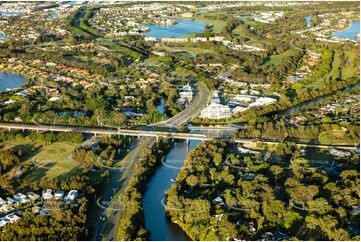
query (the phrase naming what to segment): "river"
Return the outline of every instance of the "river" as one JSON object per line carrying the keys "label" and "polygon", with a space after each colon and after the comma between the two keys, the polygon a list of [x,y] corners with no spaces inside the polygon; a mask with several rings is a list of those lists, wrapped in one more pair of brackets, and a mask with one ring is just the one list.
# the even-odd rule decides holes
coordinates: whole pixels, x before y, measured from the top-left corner
{"label": "river", "polygon": [[[147,188],[142,200],[142,204],[144,211],[146,229],[151,232],[151,240],[163,241],[172,240],[176,241],[189,240],[187,236],[176,224],[172,223],[166,215],[164,207],[165,191],[169,189],[172,183],[171,179],[176,178],[183,164],[185,159],[191,150],[193,150],[201,141],[190,141],[189,145],[185,142],[175,142],[169,153],[165,156],[161,166],[158,167],[156,172],[148,183]],[[234,131],[226,130],[221,130],[216,133],[221,135],[232,134]],[[191,133],[208,133],[208,131],[191,130]]]}
{"label": "river", "polygon": [[6,91],[8,89],[18,88],[23,85],[25,84],[23,76],[9,73],[0,72],[0,92]]}

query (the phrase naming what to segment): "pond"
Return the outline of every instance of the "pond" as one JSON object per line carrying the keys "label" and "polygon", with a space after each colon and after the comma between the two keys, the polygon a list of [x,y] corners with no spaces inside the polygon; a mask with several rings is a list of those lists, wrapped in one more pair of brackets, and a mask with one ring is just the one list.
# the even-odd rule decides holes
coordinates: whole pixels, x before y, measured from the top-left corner
{"label": "pond", "polygon": [[59,13],[51,13],[49,16],[50,19],[55,19],[59,17]]}
{"label": "pond", "polygon": [[70,114],[71,117],[76,118],[80,116],[80,115],[84,115],[84,116],[86,115],[86,111],[80,110],[73,110],[75,111],[71,110],[69,110],[64,111],[60,111],[56,112],[59,114],[57,115],[64,116],[68,114]]}
{"label": "pond", "polygon": [[307,26],[307,28],[313,27],[312,26],[312,21],[311,16],[306,16],[305,18]]}
{"label": "pond", "polygon": [[150,31],[145,33],[146,36],[156,37],[157,39],[164,38],[169,38],[173,37],[178,38],[184,37],[193,33],[200,33],[204,32],[204,28],[207,24],[202,22],[196,21],[183,19],[179,19],[177,18],[176,20],[178,23],[174,25],[164,26],[165,25],[151,24],[144,24],[145,27],[149,27]]}
{"label": "pond", "polygon": [[345,39],[356,41],[357,41],[358,38],[354,35],[360,34],[360,22],[358,21],[353,21],[347,28],[341,31],[331,34],[332,37],[336,37],[340,38]]}
{"label": "pond", "polygon": [[163,114],[165,113],[165,105],[166,101],[165,101],[164,97],[161,97],[160,102],[156,107],[158,111],[159,112]]}
{"label": "pond", "polygon": [[20,87],[25,84],[24,78],[23,76],[9,73],[0,72],[0,92],[6,91],[10,89],[15,89]]}

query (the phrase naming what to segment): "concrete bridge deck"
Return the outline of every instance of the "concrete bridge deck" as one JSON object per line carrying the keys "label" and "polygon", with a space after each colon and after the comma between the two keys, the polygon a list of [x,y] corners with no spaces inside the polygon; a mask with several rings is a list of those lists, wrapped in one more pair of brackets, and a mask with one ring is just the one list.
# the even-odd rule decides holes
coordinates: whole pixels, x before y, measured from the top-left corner
{"label": "concrete bridge deck", "polygon": [[[273,139],[265,139],[267,138],[259,139],[233,139],[229,137],[216,137],[208,135],[203,134],[181,133],[165,131],[136,130],[130,129],[125,129],[106,127],[77,126],[67,125],[53,125],[35,124],[31,124],[12,122],[0,122],[0,128],[2,128],[10,130],[14,129],[40,131],[68,132],[87,133],[97,135],[97,134],[112,135],[134,136],[141,137],[167,138],[175,139],[192,140],[199,140],[204,141],[211,140],[216,138],[240,144],[260,143],[267,144],[278,144],[284,142],[284,139],[275,138]],[[298,146],[302,147],[319,148],[325,149],[329,148],[334,147],[351,150],[356,150],[356,145],[352,145],[334,144],[330,145],[324,144],[317,144],[290,140]]]}

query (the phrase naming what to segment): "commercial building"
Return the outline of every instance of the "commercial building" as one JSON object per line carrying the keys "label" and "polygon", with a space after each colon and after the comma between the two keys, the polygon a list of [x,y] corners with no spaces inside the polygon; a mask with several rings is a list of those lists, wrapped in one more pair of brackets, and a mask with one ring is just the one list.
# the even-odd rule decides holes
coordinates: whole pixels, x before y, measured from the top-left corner
{"label": "commercial building", "polygon": [[224,105],[212,102],[209,106],[202,110],[201,113],[200,117],[202,118],[213,119],[221,119],[228,118],[232,117],[232,115],[230,107],[228,105]]}

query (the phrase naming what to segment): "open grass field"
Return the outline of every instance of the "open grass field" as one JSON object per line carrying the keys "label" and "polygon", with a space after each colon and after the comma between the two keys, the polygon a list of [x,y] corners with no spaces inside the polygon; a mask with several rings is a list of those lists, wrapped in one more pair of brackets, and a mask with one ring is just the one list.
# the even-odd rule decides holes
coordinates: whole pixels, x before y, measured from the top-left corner
{"label": "open grass field", "polygon": [[336,131],[325,131],[321,133],[320,132],[319,139],[320,143],[325,144],[336,144],[334,143],[349,145],[354,145],[355,141],[348,139],[346,134],[344,131],[338,130],[334,130]]}
{"label": "open grass field", "polygon": [[273,64],[274,65],[278,65],[282,62],[285,57],[290,56],[294,53],[294,50],[292,49],[290,49],[280,54],[276,55],[272,55],[267,57],[264,63],[264,65],[268,66]]}
{"label": "open grass field", "polygon": [[75,144],[59,142],[55,142],[40,149],[33,157],[29,158],[26,162],[31,162],[34,160],[36,165],[34,169],[29,172],[25,177],[29,179],[35,181],[44,176],[51,179],[56,177],[60,179],[66,179],[67,177],[81,173],[81,171],[77,164],[68,161],[67,156],[74,150],[76,146]]}
{"label": "open grass field", "polygon": [[345,55],[347,59],[347,62],[345,67],[342,72],[342,79],[346,79],[352,76],[357,75],[358,72],[359,74],[359,66],[360,62],[359,51],[345,51]]}

